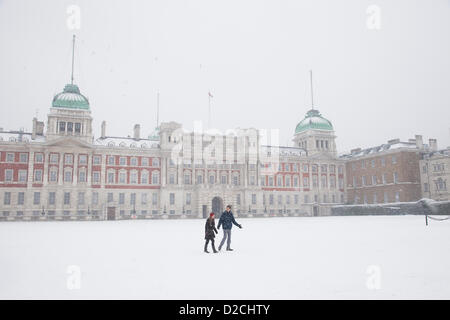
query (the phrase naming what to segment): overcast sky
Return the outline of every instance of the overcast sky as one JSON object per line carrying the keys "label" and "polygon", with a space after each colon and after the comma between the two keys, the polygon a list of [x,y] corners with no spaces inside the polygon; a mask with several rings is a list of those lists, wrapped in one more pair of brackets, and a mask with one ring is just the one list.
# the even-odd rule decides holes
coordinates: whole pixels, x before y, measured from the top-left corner
{"label": "overcast sky", "polygon": [[[393,138],[408,139],[420,134],[427,138],[437,138],[440,149],[450,146],[450,0],[391,0],[387,1],[337,0],[234,0],[70,1],[0,0],[0,128],[31,130],[31,119],[38,112],[39,119],[46,119],[54,95],[70,82],[72,33],[77,35],[75,62],[75,81],[90,101],[96,138],[100,133],[101,120],[107,121],[107,135],[123,136],[131,135],[134,123],[141,123],[142,135],[148,135],[156,125],[156,95],[160,92],[160,121],[179,121],[188,129],[192,129],[194,120],[208,121],[208,91],[212,92],[212,125],[220,129],[253,127],[267,129],[279,129],[281,144],[290,143],[296,125],[311,107],[309,79],[309,70],[313,69],[315,104],[323,116],[332,121],[336,133],[338,152],[344,152],[353,148],[375,146]],[[73,15],[66,11],[71,4],[80,7],[80,29],[71,30],[68,25]]]}

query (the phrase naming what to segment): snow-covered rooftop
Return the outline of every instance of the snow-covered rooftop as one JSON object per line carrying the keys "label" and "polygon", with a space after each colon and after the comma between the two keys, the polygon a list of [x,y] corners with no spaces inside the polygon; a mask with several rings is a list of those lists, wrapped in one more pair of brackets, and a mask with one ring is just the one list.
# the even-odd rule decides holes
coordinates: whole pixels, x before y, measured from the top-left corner
{"label": "snow-covered rooftop", "polygon": [[94,141],[94,145],[104,146],[111,147],[136,148],[150,149],[151,148],[159,148],[159,143],[149,139],[136,139],[129,137],[105,137],[103,138],[99,138]]}

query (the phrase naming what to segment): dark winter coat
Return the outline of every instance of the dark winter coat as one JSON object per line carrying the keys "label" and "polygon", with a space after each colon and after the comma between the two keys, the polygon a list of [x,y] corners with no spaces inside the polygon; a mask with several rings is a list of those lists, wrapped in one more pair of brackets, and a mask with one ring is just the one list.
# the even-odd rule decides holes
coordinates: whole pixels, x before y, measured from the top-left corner
{"label": "dark winter coat", "polygon": [[241,228],[240,224],[237,223],[235,219],[231,210],[229,211],[231,212],[224,211],[219,220],[218,227],[219,229],[222,224],[223,228],[224,229],[232,229],[232,223],[240,228]]}
{"label": "dark winter coat", "polygon": [[205,240],[211,240],[215,238],[215,233],[219,233],[218,232],[215,226],[215,220],[213,219],[208,218],[206,221],[205,228]]}

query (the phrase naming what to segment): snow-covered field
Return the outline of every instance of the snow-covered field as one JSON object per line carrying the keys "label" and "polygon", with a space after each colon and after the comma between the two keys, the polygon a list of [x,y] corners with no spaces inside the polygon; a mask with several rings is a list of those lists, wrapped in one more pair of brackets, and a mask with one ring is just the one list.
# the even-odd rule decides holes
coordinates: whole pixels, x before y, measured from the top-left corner
{"label": "snow-covered field", "polygon": [[[427,228],[423,216],[394,216],[390,217],[361,216],[355,217],[280,218],[238,219],[244,229],[233,228],[232,246],[235,252],[203,253],[204,220],[164,220],[97,222],[0,222],[0,298],[45,298],[75,299],[84,298],[211,299],[259,299],[360,298],[364,299],[437,298],[450,298],[450,221],[438,222],[432,220]],[[220,229],[218,241],[223,233]]]}

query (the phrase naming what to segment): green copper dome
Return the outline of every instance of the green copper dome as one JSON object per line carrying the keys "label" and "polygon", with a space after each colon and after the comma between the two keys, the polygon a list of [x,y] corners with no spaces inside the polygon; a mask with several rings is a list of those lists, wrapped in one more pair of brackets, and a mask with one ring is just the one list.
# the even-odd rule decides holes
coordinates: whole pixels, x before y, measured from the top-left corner
{"label": "green copper dome", "polygon": [[156,127],[154,131],[148,136],[148,139],[154,141],[159,141],[160,139],[160,130],[159,126],[157,127]]}
{"label": "green copper dome", "polygon": [[59,93],[53,98],[52,107],[68,108],[75,109],[80,109],[89,110],[89,101],[85,96],[81,94],[79,89],[77,85],[71,84],[67,84],[64,88],[63,92]]}
{"label": "green copper dome", "polygon": [[322,116],[318,110],[312,109],[307,112],[307,113],[305,117],[296,127],[295,132],[296,134],[304,131],[312,129],[333,131],[333,127],[330,121],[326,119]]}

